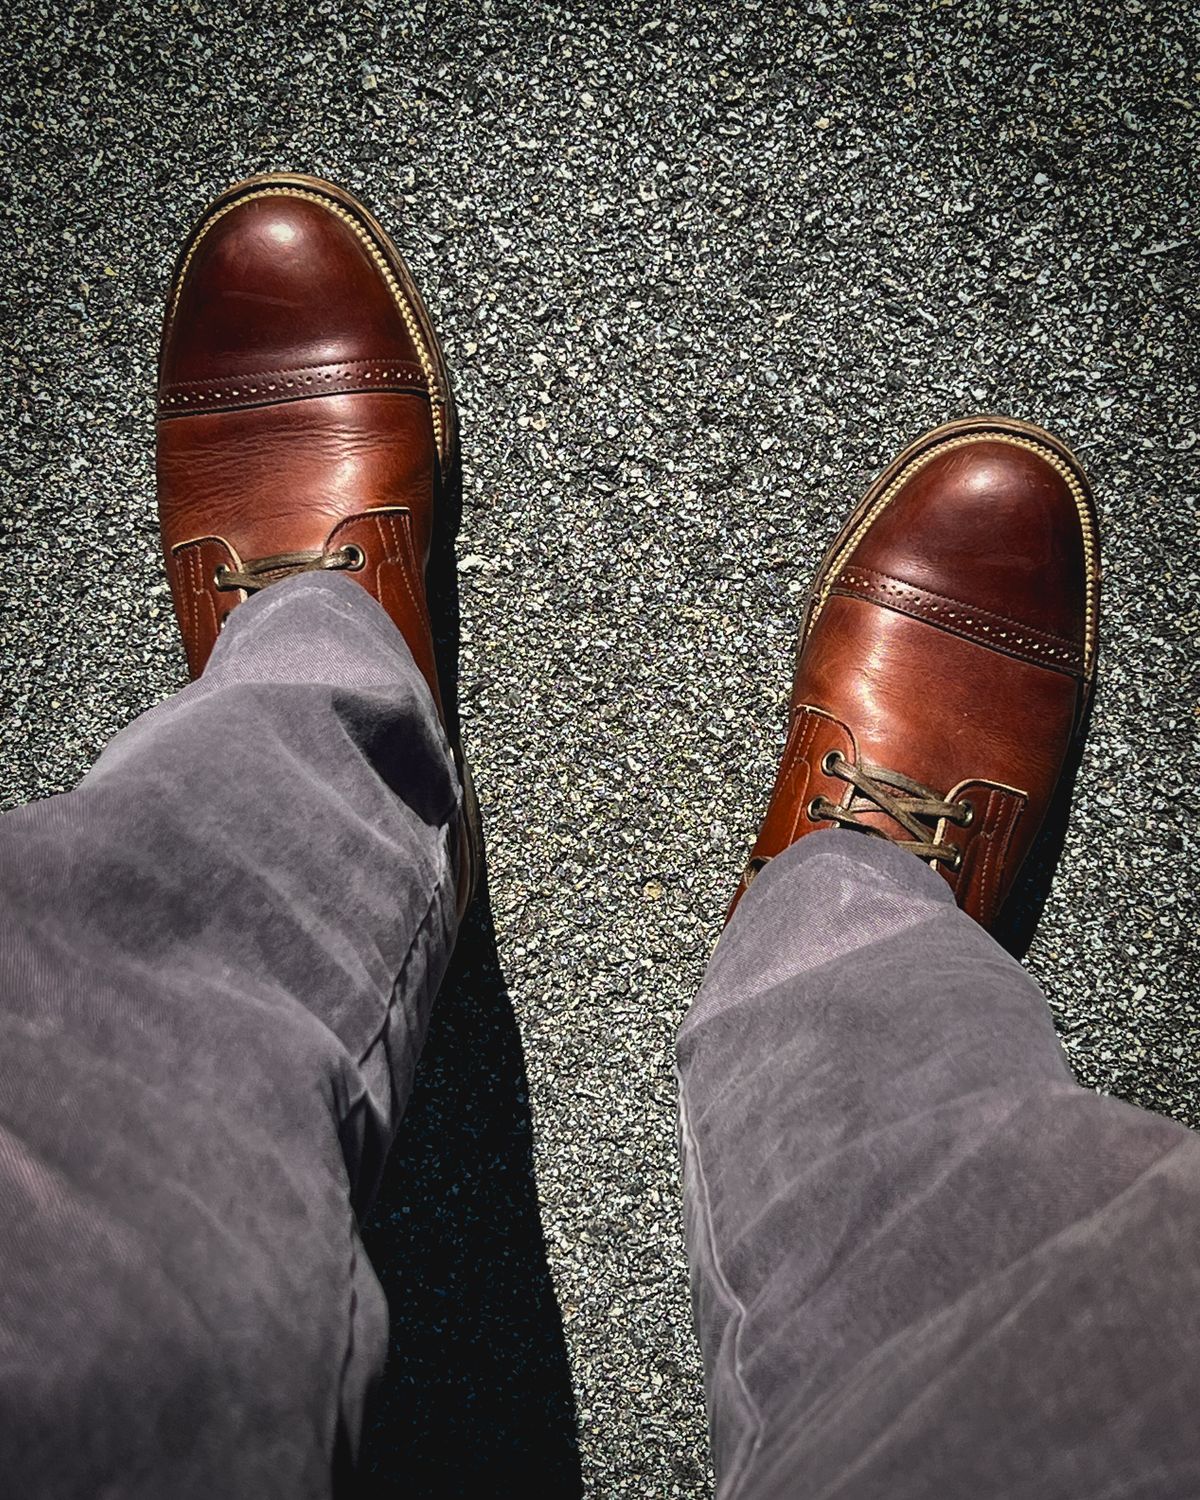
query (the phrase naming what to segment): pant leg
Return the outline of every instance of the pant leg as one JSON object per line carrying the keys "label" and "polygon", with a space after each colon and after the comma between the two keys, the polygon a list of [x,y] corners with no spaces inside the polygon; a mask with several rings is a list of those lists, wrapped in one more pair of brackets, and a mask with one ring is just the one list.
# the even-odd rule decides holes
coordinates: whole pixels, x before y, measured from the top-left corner
{"label": "pant leg", "polygon": [[718,1496],[748,1500],[927,1500],[931,1497],[1027,1500],[1171,1500],[1200,1493],[1200,1139],[1177,1124],[1084,1090],[1072,1079],[1041,994],[1026,972],[954,905],[944,881],[914,857],[884,842],[845,831],[809,835],[761,872],[722,939],[678,1043],[686,1217],[696,1319],[705,1361]]}
{"label": "pant leg", "polygon": [[333,1467],[356,1443],[365,1388],[385,1359],[385,1300],[360,1247],[355,1210],[365,1205],[400,1114],[454,932],[457,782],[429,692],[397,630],[361,587],[337,575],[307,575],[272,588],[237,609],[201,679],[118,735],[77,789],[0,818],[0,1492],[12,1497],[326,1497]]}

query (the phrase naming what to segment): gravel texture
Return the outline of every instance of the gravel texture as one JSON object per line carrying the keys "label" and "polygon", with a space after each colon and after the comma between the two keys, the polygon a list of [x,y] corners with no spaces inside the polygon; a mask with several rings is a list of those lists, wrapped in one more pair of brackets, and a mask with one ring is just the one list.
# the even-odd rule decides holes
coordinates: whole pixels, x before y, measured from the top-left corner
{"label": "gravel texture", "polygon": [[465,512],[459,544],[463,721],[487,823],[493,916],[477,914],[440,1017],[372,1239],[396,1309],[396,1357],[369,1463],[383,1492],[508,1494],[537,1476],[545,1493],[697,1497],[709,1489],[698,1359],[690,1330],[674,1154],[672,1035],[699,981],[775,769],[802,591],[849,505],[897,447],[933,422],[983,408],[1038,420],[1072,441],[1092,472],[1104,521],[1105,607],[1101,686],[1062,868],[1028,962],[1043,983],[1083,1081],[1200,1125],[1195,961],[1198,344],[1196,312],[1197,9],[1174,3],[735,4],[615,5],[203,3],[13,3],[0,42],[7,159],[2,510],[6,535],[2,766],[5,806],[70,787],[118,727],[181,684],[183,669],[154,532],[151,395],[161,299],[172,254],[195,214],[230,180],[274,166],[319,172],[364,195],[397,236],[442,328],[465,420]]}

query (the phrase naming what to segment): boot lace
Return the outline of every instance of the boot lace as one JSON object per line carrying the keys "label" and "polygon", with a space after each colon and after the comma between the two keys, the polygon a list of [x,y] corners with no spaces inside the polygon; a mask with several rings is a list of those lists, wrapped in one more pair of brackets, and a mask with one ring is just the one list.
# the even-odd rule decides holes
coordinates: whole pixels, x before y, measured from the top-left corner
{"label": "boot lace", "polygon": [[828,752],[821,763],[824,774],[839,778],[855,788],[855,794],[846,805],[839,805],[820,795],[808,803],[808,814],[813,821],[827,820],[881,837],[891,836],[862,820],[862,813],[882,811],[911,835],[911,839],[892,839],[897,845],[932,863],[943,863],[956,870],[961,863],[961,850],[953,845],[935,841],[927,824],[945,819],[959,826],[969,826],[974,810],[968,801],[949,802],[914,779],[886,768],[865,764],[854,765],[836,750]]}
{"label": "boot lace", "polygon": [[365,556],[359,547],[349,544],[330,551],[307,551],[279,554],[245,562],[239,570],[221,564],[216,568],[213,581],[216,588],[221,591],[236,590],[254,593],[286,577],[301,573],[328,570],[356,570],[364,566]]}

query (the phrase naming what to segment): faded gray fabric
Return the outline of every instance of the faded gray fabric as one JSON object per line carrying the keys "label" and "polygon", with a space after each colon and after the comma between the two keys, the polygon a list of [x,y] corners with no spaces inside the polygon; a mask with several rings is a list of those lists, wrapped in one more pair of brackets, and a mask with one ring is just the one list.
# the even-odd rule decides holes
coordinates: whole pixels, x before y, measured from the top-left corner
{"label": "faded gray fabric", "polygon": [[430,694],[397,630],[367,593],[346,577],[315,573],[279,584],[236,610],[202,679],[119,734],[76,790],[0,818],[0,1494],[26,1500],[42,1497],[327,1497],[334,1466],[357,1442],[365,1387],[384,1362],[387,1307],[361,1250],[353,1205],[366,1203],[403,1106],[454,928],[456,780]]}
{"label": "faded gray fabric", "polygon": [[722,939],[678,1043],[687,1230],[720,1496],[749,1500],[986,1500],[1172,1499],[1200,1494],[1200,1139],[1177,1124],[1081,1089],[1072,1078],[1038,987],[975,923],[958,911],[944,882],[918,859],[882,841],[844,830],[808,835],[759,874]]}
{"label": "faded gray fabric", "polygon": [[[0,1497],[322,1497],[357,1440],[366,1386],[383,1363],[387,1312],[356,1230],[405,1101],[454,928],[455,775],[427,688],[388,618],[351,579],[315,573],[275,586],[236,611],[203,678],[117,737],[76,791],[8,814],[0,830]],[[1037,986],[951,900],[945,884],[910,854],[851,832],[807,837],[759,875],[722,940],[679,1042],[686,1214],[721,1496],[744,1500],[1182,1497],[1200,1492],[1195,1413],[1200,1407],[1200,1147],[1182,1127],[1081,1090],[1070,1077]]]}

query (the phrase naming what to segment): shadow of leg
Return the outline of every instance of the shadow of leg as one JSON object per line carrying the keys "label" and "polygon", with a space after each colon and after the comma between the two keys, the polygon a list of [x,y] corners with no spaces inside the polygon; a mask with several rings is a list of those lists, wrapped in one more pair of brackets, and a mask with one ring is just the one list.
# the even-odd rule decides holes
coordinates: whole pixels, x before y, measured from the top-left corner
{"label": "shadow of leg", "polygon": [[[389,1300],[390,1358],[368,1416],[357,1476],[337,1490],[352,1497],[420,1496],[424,1500],[538,1494],[549,1500],[574,1500],[582,1493],[574,1403],[561,1319],[550,1280],[533,1174],[531,1118],[520,1037],[498,957],[485,875],[466,917],[436,1004],[411,1097],[362,1236]],[[461,471],[454,464],[436,513],[427,584],[448,728],[457,738],[459,614],[455,541],[462,506]]]}
{"label": "shadow of leg", "polygon": [[536,1493],[556,1500],[581,1494],[574,1405],[561,1321],[548,1271],[533,1175],[531,1121],[520,1038],[498,961],[486,884],[467,917],[435,1010],[410,1104],[392,1151],[374,1211],[363,1228],[366,1247],[388,1296],[391,1322],[390,1358],[368,1422],[356,1494],[362,1496],[481,1497]]}

